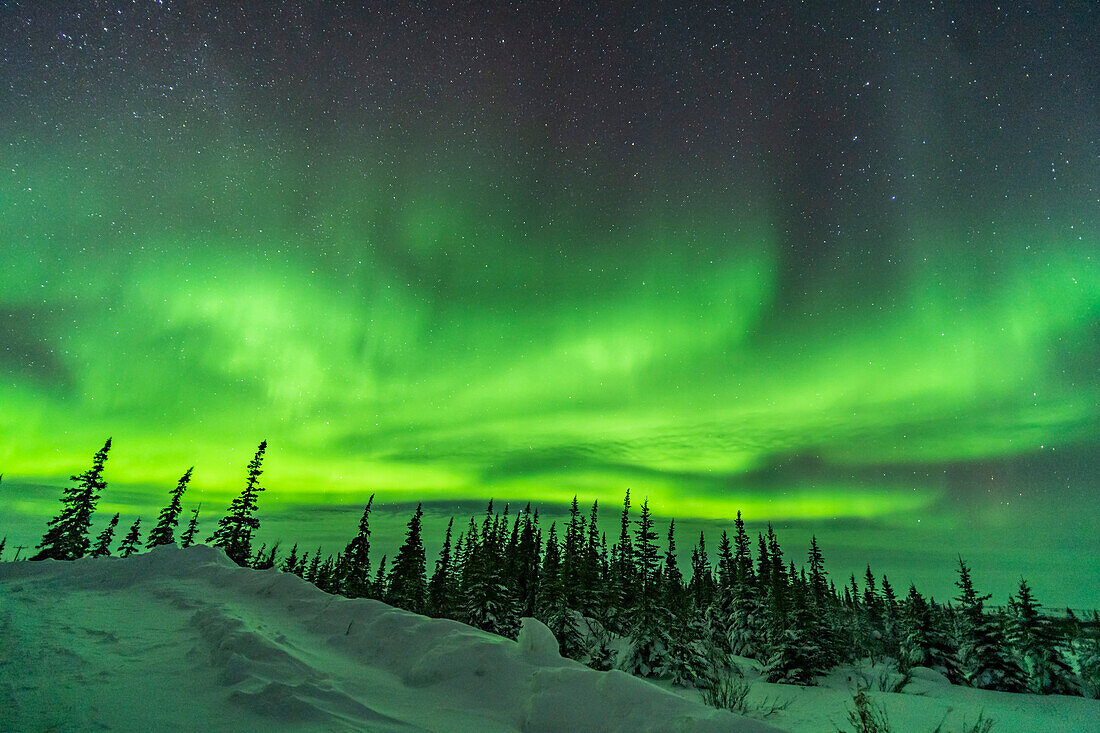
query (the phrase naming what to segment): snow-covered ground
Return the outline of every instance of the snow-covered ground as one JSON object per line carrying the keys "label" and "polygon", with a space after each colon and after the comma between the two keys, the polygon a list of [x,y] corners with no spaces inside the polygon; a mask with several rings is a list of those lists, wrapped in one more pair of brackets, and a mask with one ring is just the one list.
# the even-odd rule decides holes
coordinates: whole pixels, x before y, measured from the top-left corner
{"label": "snow-covered ground", "polygon": [[[200,546],[182,550],[169,546],[123,560],[110,558],[72,562],[0,563],[0,731],[170,730],[247,731],[433,730],[438,731],[833,731],[846,728],[856,670],[839,670],[814,689],[753,682],[748,701],[751,708],[765,698],[788,705],[761,722],[700,705],[697,691],[670,690],[618,672],[600,673],[560,657],[550,633],[539,622],[526,622],[518,644],[451,621],[424,618],[371,600],[349,600],[324,594],[293,575],[238,568],[219,551]],[[871,692],[875,701],[884,705],[896,732],[930,731],[946,719],[944,730],[964,730],[981,712],[995,721],[993,731],[1100,731],[1100,702],[1081,698],[1017,695],[952,687],[929,671],[918,674],[903,694]]]}
{"label": "snow-covered ground", "polygon": [[293,575],[238,568],[219,551],[199,545],[183,551],[169,546],[125,559],[0,564],[0,731],[170,731],[330,731],[351,730],[406,731],[766,731],[769,726],[709,708],[620,672],[600,673],[559,656],[549,630],[536,622],[527,623],[518,643],[447,620],[428,619],[371,600],[350,600],[325,594]]}
{"label": "snow-covered ground", "polygon": [[913,679],[901,693],[883,692],[880,680],[890,682],[899,678],[883,667],[865,668],[841,667],[819,681],[817,687],[800,687],[760,682],[752,670],[753,660],[740,660],[751,685],[747,702],[751,714],[782,707],[763,719],[774,727],[799,733],[834,733],[854,730],[847,715],[853,707],[853,694],[859,685],[864,687],[877,712],[884,712],[891,732],[898,733],[948,733],[969,731],[980,719],[993,721],[990,733],[1092,733],[1100,731],[1100,701],[1070,696],[1021,694],[989,691],[952,685],[938,672],[921,668],[914,669]]}

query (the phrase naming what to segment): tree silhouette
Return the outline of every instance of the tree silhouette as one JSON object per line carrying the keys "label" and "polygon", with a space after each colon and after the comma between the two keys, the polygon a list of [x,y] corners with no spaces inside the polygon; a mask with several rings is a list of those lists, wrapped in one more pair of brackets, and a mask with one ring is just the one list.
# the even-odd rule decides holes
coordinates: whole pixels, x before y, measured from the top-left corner
{"label": "tree silhouette", "polygon": [[368,595],[371,583],[370,572],[370,537],[369,518],[375,494],[371,494],[365,507],[359,523],[357,534],[348,544],[344,550],[342,568],[344,595],[351,598],[364,597]]}
{"label": "tree silhouette", "polygon": [[116,513],[112,518],[106,528],[97,536],[96,543],[90,554],[91,557],[101,557],[110,555],[110,548],[119,519],[120,514]]}
{"label": "tree silhouette", "polygon": [[259,478],[262,473],[262,461],[268,444],[265,439],[259,445],[254,457],[248,465],[247,483],[245,488],[239,496],[233,500],[226,515],[219,521],[218,529],[207,540],[212,546],[222,548],[230,559],[242,566],[246,566],[253,555],[251,547],[253,532],[259,528],[259,521],[255,514],[257,507],[257,494],[264,490],[258,483]]}
{"label": "tree silhouette", "polygon": [[182,508],[181,499],[191,478],[193,466],[182,475],[176,487],[171,493],[170,503],[161,512],[156,525],[149,535],[146,547],[150,549],[157,546],[174,543],[174,531],[177,525]]}
{"label": "tree silhouette", "polygon": [[41,542],[35,547],[41,551],[30,559],[35,560],[49,559],[72,560],[80,558],[87,554],[89,549],[88,533],[91,525],[91,518],[106,483],[102,477],[104,467],[112,442],[109,437],[104,445],[94,456],[92,468],[69,478],[76,485],[66,488],[61,499],[62,508],[59,514],[48,522],[48,528]]}
{"label": "tree silhouette", "polygon": [[187,548],[191,546],[197,533],[197,529],[199,513],[201,508],[201,504],[192,510],[192,515],[187,528],[181,536],[180,543],[180,548]]}
{"label": "tree silhouette", "polygon": [[423,610],[426,591],[425,553],[421,535],[422,507],[419,503],[416,510],[408,525],[408,531],[404,542],[394,560],[389,577],[389,588],[386,597],[387,602],[418,613]]}
{"label": "tree silhouette", "polygon": [[140,542],[140,529],[141,519],[137,518],[131,527],[120,545],[119,552],[120,557],[125,558],[135,553]]}

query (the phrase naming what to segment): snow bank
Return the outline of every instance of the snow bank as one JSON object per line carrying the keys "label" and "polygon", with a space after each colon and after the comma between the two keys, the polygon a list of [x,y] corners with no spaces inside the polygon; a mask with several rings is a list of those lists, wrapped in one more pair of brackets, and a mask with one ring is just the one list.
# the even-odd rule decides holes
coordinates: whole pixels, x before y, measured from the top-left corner
{"label": "snow bank", "polygon": [[762,723],[706,707],[621,672],[599,673],[559,656],[551,632],[537,620],[525,619],[518,643],[453,622],[422,617],[370,600],[350,600],[328,595],[292,575],[238,568],[219,551],[199,545],[183,551],[169,545],[131,558],[0,564],[0,731],[55,730],[489,731],[775,731]]}

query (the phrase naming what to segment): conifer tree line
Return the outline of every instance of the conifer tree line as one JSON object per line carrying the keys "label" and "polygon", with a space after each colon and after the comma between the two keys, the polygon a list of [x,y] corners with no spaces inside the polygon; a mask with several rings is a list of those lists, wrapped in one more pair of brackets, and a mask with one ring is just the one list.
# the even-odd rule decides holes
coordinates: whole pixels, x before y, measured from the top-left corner
{"label": "conifer tree line", "polygon": [[[619,513],[618,536],[610,542],[598,527],[599,504],[584,513],[574,497],[567,521],[545,527],[529,505],[512,516],[508,504],[499,512],[490,500],[485,512],[456,530],[452,516],[430,574],[423,539],[423,507],[419,504],[407,524],[405,539],[392,560],[372,558],[370,519],[374,495],[366,502],[355,534],[340,553],[300,552],[297,543],[280,559],[278,545],[254,547],[265,440],[248,465],[245,489],[232,502],[207,541],[242,566],[293,573],[326,592],[353,598],[373,598],[416,613],[459,621],[489,632],[515,639],[522,617],[536,617],[553,631],[563,655],[602,670],[618,668],[638,676],[667,679],[678,685],[711,688],[738,670],[736,657],[754,659],[766,681],[808,685],[837,665],[863,660],[892,662],[903,675],[916,666],[939,669],[952,683],[999,691],[1100,696],[1100,616],[1058,619],[1044,614],[1025,579],[1004,608],[986,607],[989,596],[976,590],[968,564],[959,558],[956,598],[944,605],[922,595],[913,584],[900,596],[886,576],[877,577],[868,566],[861,582],[853,575],[839,586],[830,578],[816,537],[812,538],[803,563],[785,555],[771,524],[753,540],[739,511],[730,531],[722,531],[713,558],[702,533],[690,549],[690,576],[679,570],[675,521],[669,523],[663,544],[646,500],[633,516],[629,490]],[[109,556],[119,517],[116,513],[92,544],[88,536],[99,495],[107,487],[102,474],[112,444],[109,438],[87,471],[73,476],[32,560]],[[179,478],[145,543],[147,549],[175,542],[191,468]],[[136,519],[122,541],[117,553],[124,558],[141,548],[141,518]],[[194,507],[178,545],[192,545],[198,533],[199,507]]]}

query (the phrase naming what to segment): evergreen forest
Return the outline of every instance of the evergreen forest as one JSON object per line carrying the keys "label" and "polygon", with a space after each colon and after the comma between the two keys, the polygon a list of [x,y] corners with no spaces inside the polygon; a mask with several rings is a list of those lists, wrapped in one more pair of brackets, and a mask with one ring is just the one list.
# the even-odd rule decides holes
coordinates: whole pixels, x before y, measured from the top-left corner
{"label": "evergreen forest", "polygon": [[[346,597],[375,599],[417,613],[454,620],[513,639],[524,616],[538,619],[552,630],[562,654],[601,671],[611,669],[713,691],[741,673],[739,665],[755,663],[766,681],[807,685],[842,663],[889,663],[906,680],[915,666],[938,670],[954,684],[1001,691],[1100,697],[1100,616],[1047,615],[1025,579],[1004,606],[993,606],[976,585],[965,559],[955,568],[957,595],[946,603],[924,596],[913,584],[901,591],[868,568],[862,578],[832,579],[816,539],[796,554],[785,552],[771,527],[751,537],[739,512],[710,550],[706,536],[691,537],[689,574],[680,569],[675,521],[657,528],[646,499],[635,507],[628,491],[618,508],[618,535],[610,538],[599,530],[599,504],[583,509],[575,497],[565,523],[544,525],[530,504],[518,511],[489,502],[483,514],[448,524],[438,557],[428,560],[424,548],[421,505],[410,516],[403,543],[391,557],[372,548],[370,523],[373,495],[367,499],[355,534],[337,554],[255,545],[265,440],[247,467],[246,483],[206,540],[242,567],[295,574],[325,592]],[[184,548],[200,540],[198,507],[190,508],[183,532],[184,498],[193,469],[182,475],[143,541],[140,517],[113,550],[119,517],[117,513],[95,539],[88,535],[100,496],[107,486],[102,474],[112,445],[108,440],[85,472],[73,476],[31,560],[122,556],[174,542]]]}

